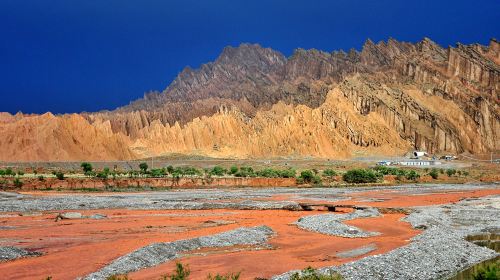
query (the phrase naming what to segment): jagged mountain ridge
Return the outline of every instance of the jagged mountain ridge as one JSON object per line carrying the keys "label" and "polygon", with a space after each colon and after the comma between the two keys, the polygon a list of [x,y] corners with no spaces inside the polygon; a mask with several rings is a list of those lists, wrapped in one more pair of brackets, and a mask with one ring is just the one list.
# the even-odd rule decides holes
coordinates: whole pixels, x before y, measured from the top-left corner
{"label": "jagged mountain ridge", "polygon": [[[179,152],[189,154],[232,157],[301,156],[330,157],[348,157],[360,152],[387,154],[401,153],[406,149],[424,149],[430,152],[479,153],[499,150],[500,114],[498,95],[500,50],[497,40],[492,40],[489,46],[458,44],[456,48],[443,48],[426,38],[415,44],[390,40],[376,44],[368,40],[360,52],[353,50],[328,53],[316,50],[297,49],[289,59],[275,50],[245,43],[236,48],[227,47],[214,62],[203,65],[197,70],[186,68],[163,92],[149,93],[145,97],[115,111],[84,114],[90,125],[112,138],[118,136],[126,139],[131,158]],[[299,117],[309,122],[288,122]],[[370,124],[372,129],[362,126],[362,122]],[[304,117],[304,107],[310,116]],[[317,139],[310,139],[310,135],[316,135]]]}

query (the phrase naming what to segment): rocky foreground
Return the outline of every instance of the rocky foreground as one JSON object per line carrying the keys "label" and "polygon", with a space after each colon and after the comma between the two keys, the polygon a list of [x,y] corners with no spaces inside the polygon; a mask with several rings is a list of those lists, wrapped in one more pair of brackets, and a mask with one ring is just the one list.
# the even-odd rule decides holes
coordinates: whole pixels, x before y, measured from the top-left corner
{"label": "rocky foreground", "polygon": [[[446,279],[475,264],[500,256],[500,254],[490,249],[477,245],[465,240],[469,236],[492,233],[497,235],[500,231],[500,195],[491,197],[467,199],[458,203],[438,206],[416,207],[414,212],[404,219],[414,227],[424,229],[424,232],[413,238],[410,244],[394,250],[389,253],[367,257],[354,262],[338,266],[323,268],[318,271],[327,275],[334,272],[340,273],[344,279],[417,279],[421,280]],[[273,280],[289,279],[293,271],[273,278]],[[328,225],[329,217],[325,216],[324,226]]]}
{"label": "rocky foreground", "polygon": [[276,51],[256,45],[243,44],[237,48],[227,47],[216,60],[197,69],[185,68],[165,91],[148,93],[145,97],[115,111],[56,116],[49,113],[41,115],[0,114],[0,161],[123,160],[174,154],[245,158],[296,157],[346,158],[364,154],[399,155],[411,149],[426,150],[431,153],[469,153],[482,154],[500,150],[500,109],[499,104],[500,44],[493,39],[488,47],[476,44],[443,48],[427,38],[417,43],[400,42],[392,39],[376,44],[368,39],[361,50],[327,52],[299,49],[289,58]]}

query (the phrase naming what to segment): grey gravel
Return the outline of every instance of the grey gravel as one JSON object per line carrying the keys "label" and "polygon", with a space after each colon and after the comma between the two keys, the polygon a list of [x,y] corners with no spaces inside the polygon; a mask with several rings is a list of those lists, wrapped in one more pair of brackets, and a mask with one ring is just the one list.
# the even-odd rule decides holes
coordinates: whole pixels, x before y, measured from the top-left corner
{"label": "grey gravel", "polygon": [[12,260],[25,257],[37,256],[41,255],[41,253],[28,251],[22,248],[20,248],[12,246],[0,246],[0,262]]}
{"label": "grey gravel", "polygon": [[371,208],[360,210],[355,210],[354,212],[345,214],[322,214],[302,217],[295,223],[299,228],[324,234],[351,238],[355,238],[375,236],[381,234],[376,232],[368,232],[358,228],[357,227],[344,224],[343,221],[359,218],[375,217],[380,215],[377,209]]}
{"label": "grey gravel", "polygon": [[[346,280],[363,279],[386,279],[417,280],[445,279],[454,275],[460,271],[482,261],[490,259],[499,255],[495,251],[474,244],[465,240],[466,236],[483,232],[500,231],[500,196],[490,196],[485,198],[465,200],[455,204],[436,206],[416,207],[414,212],[404,219],[414,227],[426,230],[412,239],[412,243],[381,255],[376,255],[363,258],[357,261],[338,266],[328,267],[318,270],[324,273],[339,272]],[[271,278],[275,280],[289,279],[290,275],[297,271],[293,271]]]}
{"label": "grey gravel", "polygon": [[65,212],[67,213],[62,213],[58,214],[58,218],[59,217],[62,219],[79,219],[83,218],[83,215],[81,213],[77,212]]}
{"label": "grey gravel", "polygon": [[377,249],[377,248],[376,244],[369,244],[369,245],[358,248],[352,250],[346,251],[336,254],[336,257],[343,258],[351,258],[363,255],[373,251]]}
{"label": "grey gravel", "polygon": [[124,274],[160,264],[181,257],[183,252],[191,251],[202,248],[235,246],[236,245],[265,245],[268,238],[274,234],[273,230],[266,226],[260,226],[258,227],[243,227],[233,230],[213,235],[164,243],[155,243],[141,248],[117,259],[100,270],[85,277],[86,280],[94,280],[105,279],[111,275]]}
{"label": "grey gravel", "polygon": [[[75,193],[71,195],[51,193],[43,196],[28,195],[6,192],[0,192],[0,212],[21,212],[98,209],[115,209],[119,208],[138,209],[176,210],[217,209],[254,210],[277,209],[302,210],[296,201],[308,199],[307,200],[332,202],[347,199],[356,193],[377,190],[389,190],[396,193],[412,195],[413,194],[434,193],[499,187],[499,184],[453,184],[419,185],[414,185],[375,187],[318,188],[267,188],[263,189],[247,188],[209,190],[205,189],[197,189],[166,191],[158,191],[142,193],[93,194]],[[290,196],[290,201],[263,201],[274,195],[286,195]]]}
{"label": "grey gravel", "polygon": [[98,220],[102,219],[106,219],[108,217],[104,214],[101,214],[98,213],[94,214],[90,216],[87,217],[90,219],[94,219]]}

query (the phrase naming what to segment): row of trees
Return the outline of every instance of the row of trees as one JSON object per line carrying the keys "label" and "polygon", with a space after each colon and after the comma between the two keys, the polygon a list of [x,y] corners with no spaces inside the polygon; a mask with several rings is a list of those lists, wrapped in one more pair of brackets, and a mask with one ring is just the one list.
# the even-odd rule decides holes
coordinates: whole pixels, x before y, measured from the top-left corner
{"label": "row of trees", "polygon": [[1,177],[10,176],[12,177],[17,176],[23,176],[24,174],[24,172],[20,170],[16,171],[10,168],[5,168],[7,169],[0,169],[0,175]]}
{"label": "row of trees", "polygon": [[[204,176],[209,177],[213,176],[220,177],[225,176],[244,177],[289,178],[296,178],[299,184],[305,183],[310,184],[321,184],[322,179],[330,179],[339,175],[334,169],[326,169],[321,172],[315,169],[301,171],[299,176],[294,168],[283,169],[267,168],[255,170],[251,167],[245,166],[240,167],[236,166],[232,166],[228,169],[220,166],[215,166],[211,168],[200,169],[189,166],[172,167],[171,165],[163,168],[150,169],[147,163],[143,162],[139,164],[139,170],[134,170],[123,172],[112,170],[106,167],[99,171],[94,170],[94,168],[89,162],[83,162],[80,166],[85,176],[106,179],[110,177],[127,176],[131,178],[144,177],[156,178],[169,177],[175,178]],[[352,169],[342,174],[343,180],[348,183],[373,183],[381,181],[384,175],[395,175],[397,180],[405,180],[415,181],[419,179],[421,175],[417,171],[405,169],[383,166],[378,166],[371,169]],[[438,179],[440,173],[442,174],[446,173],[449,177],[457,175],[462,175],[467,176],[469,172],[452,169],[434,169],[430,170],[424,169],[433,179]],[[8,168],[4,170],[0,168],[0,176],[21,176],[25,173],[21,171],[16,171]],[[64,180],[66,177],[62,171],[55,171],[51,173],[60,180]],[[38,176],[40,181],[44,180],[44,176]]]}

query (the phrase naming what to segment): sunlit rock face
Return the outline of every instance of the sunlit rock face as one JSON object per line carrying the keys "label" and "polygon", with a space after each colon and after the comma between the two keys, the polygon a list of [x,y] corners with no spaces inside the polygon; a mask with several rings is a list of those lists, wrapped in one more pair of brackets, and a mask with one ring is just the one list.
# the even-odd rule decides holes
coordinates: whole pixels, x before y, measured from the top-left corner
{"label": "sunlit rock face", "polygon": [[129,159],[174,153],[243,158],[257,157],[299,157],[346,158],[362,154],[396,155],[411,149],[421,149],[433,153],[485,153],[500,149],[500,115],[499,102],[500,44],[493,39],[489,46],[460,44],[446,49],[426,38],[416,44],[391,40],[377,43],[367,40],[360,52],[355,50],[328,52],[298,49],[288,58],[276,51],[256,45],[243,44],[238,47],[226,47],[216,60],[197,69],[185,68],[163,92],[152,92],[124,107],[111,111],[60,116],[44,115],[0,114],[0,160],[68,160]]}

